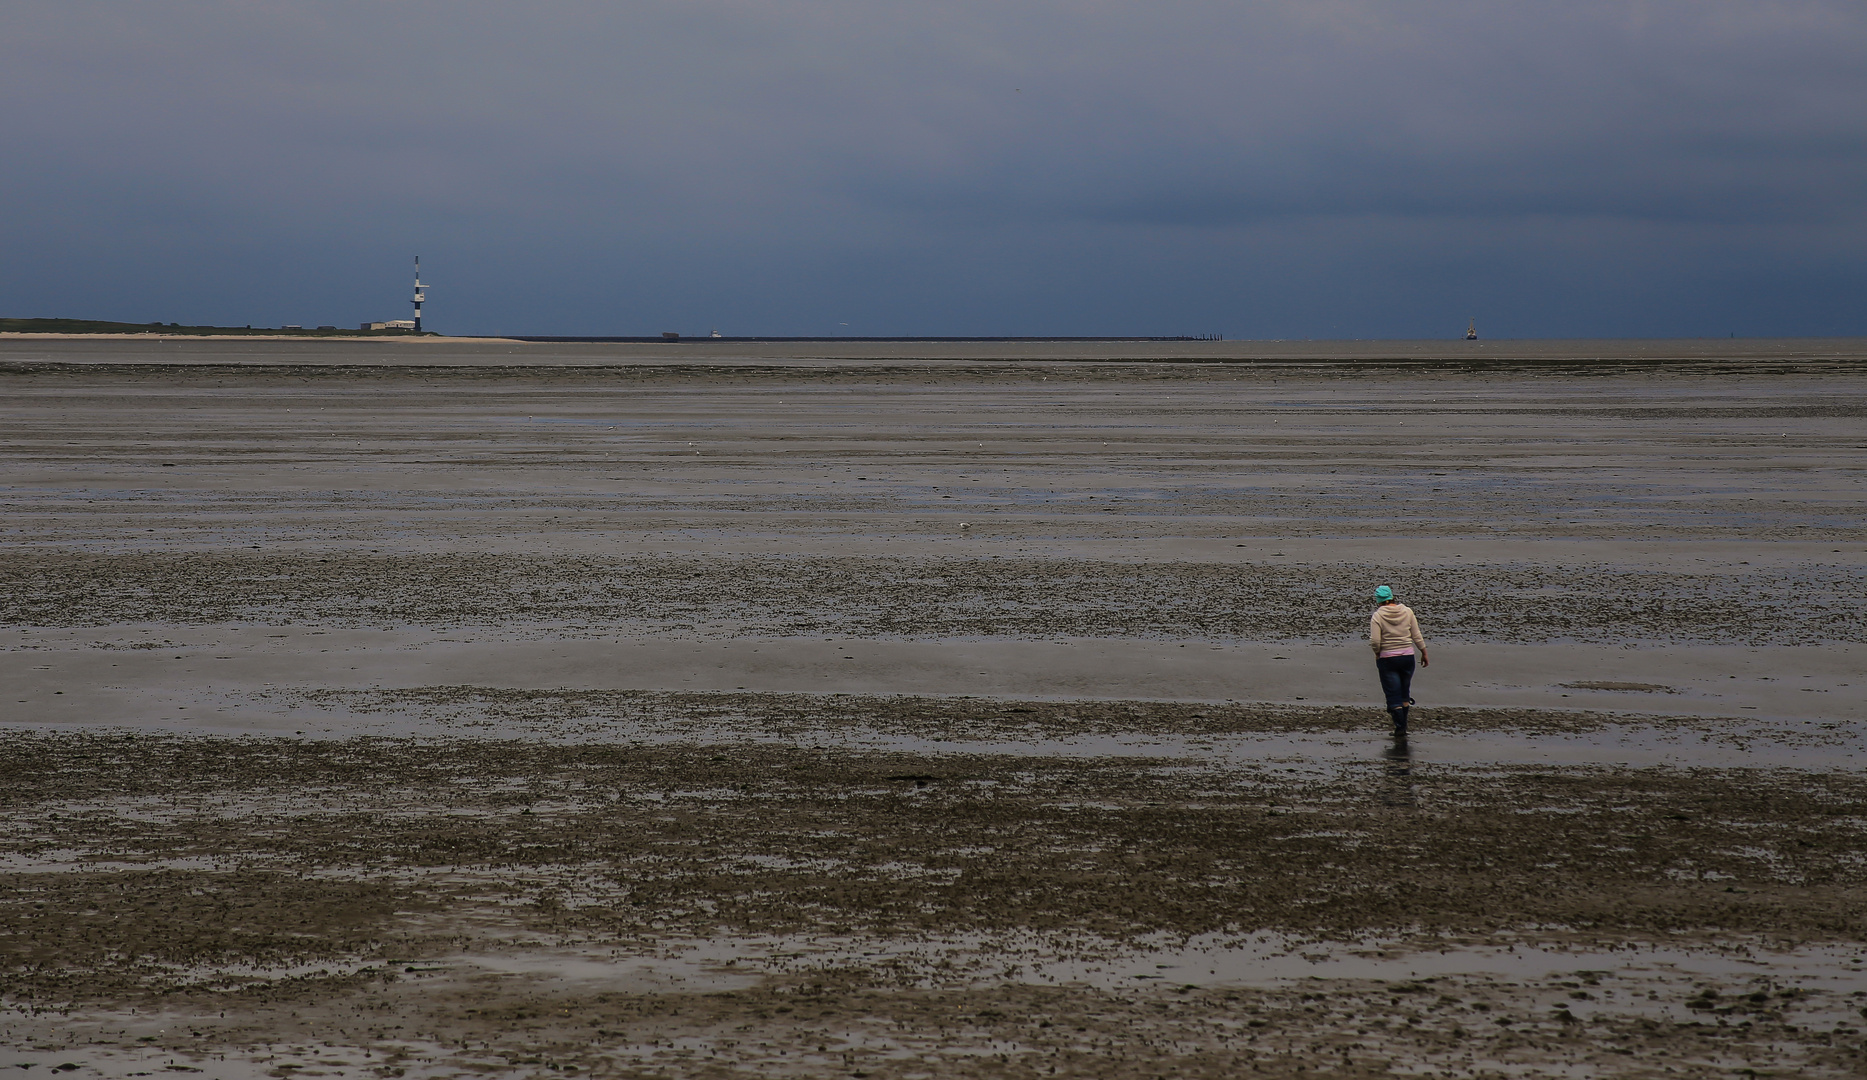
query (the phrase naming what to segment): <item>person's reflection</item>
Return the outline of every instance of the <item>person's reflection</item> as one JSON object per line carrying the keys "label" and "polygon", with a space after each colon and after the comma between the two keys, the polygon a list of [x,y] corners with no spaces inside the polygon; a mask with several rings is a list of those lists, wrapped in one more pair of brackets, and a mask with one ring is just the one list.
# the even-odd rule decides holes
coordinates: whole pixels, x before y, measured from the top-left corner
{"label": "person's reflection", "polygon": [[1412,771],[1412,756],[1408,741],[1404,735],[1395,738],[1391,745],[1382,752],[1384,767],[1382,798],[1384,804],[1391,807],[1415,807],[1416,801]]}

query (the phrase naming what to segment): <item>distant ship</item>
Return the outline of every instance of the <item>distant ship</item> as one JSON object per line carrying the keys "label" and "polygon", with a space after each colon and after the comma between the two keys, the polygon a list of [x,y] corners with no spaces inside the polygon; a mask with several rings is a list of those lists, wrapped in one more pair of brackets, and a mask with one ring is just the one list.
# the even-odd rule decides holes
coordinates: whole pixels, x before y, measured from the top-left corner
{"label": "distant ship", "polygon": [[1475,318],[1473,318],[1468,326],[1468,329],[1465,335],[1465,340],[1477,340],[1478,336],[1475,325]]}

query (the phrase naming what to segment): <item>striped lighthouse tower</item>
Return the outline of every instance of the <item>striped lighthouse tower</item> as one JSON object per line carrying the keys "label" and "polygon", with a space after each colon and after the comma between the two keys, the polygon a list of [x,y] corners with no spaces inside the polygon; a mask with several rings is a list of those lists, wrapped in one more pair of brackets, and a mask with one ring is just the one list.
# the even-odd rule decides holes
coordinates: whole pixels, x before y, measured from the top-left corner
{"label": "striped lighthouse tower", "polygon": [[416,256],[413,300],[414,318],[414,330],[419,334],[422,330],[422,306],[425,299],[425,288],[420,279],[420,263],[419,256]]}

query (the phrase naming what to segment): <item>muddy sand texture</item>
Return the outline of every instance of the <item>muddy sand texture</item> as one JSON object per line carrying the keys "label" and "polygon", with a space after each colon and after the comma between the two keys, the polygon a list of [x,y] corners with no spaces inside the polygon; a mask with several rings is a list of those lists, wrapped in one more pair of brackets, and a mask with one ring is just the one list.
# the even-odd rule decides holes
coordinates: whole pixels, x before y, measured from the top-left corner
{"label": "muddy sand texture", "polygon": [[[561,633],[727,638],[813,636],[897,639],[986,636],[1040,640],[1066,636],[1273,641],[1342,636],[1342,628],[1365,618],[1359,586],[1389,571],[1380,565],[1239,566],[1220,563],[1151,563],[1141,575],[1132,564],[1083,559],[917,559],[724,556],[542,559],[511,556],[293,557],[214,554],[44,554],[28,550],[0,567],[0,623],[45,627],[288,621],[332,626],[549,627]],[[1867,622],[1852,617],[1867,579],[1855,566],[1813,566],[1747,575],[1741,605],[1727,602],[1737,585],[1731,575],[1597,570],[1584,575],[1516,565],[1413,570],[1408,599],[1433,612],[1435,632],[1462,641],[1716,642],[1761,645],[1867,642]],[[1536,606],[1535,619],[1522,618],[1525,604]]]}
{"label": "muddy sand texture", "polygon": [[[1863,572],[1864,355],[1847,342],[1336,349],[1292,342],[1267,366],[1237,343],[1148,344],[1067,364],[1068,347],[739,346],[709,351],[459,343],[362,343],[0,342],[3,679],[30,690],[0,701],[0,1063],[87,1076],[713,1076],[1760,1075],[1858,1076],[1866,993],[1855,653]],[[1550,686],[1638,700],[1639,716],[1461,703],[1458,678],[1440,678],[1410,748],[1383,741],[1374,709],[1289,702],[1057,699],[835,693],[849,668],[824,662],[821,695],[735,691],[735,669],[680,694],[606,682],[597,652],[567,651],[566,687],[424,683],[445,638],[483,642],[888,640],[904,648],[1098,638],[1113,652],[1168,642],[1353,644],[1372,579],[1396,580],[1446,647],[1531,643],[1552,656],[1746,646],[1821,703],[1820,720],[1702,718],[1667,679],[1573,668]],[[1673,765],[1487,763],[1452,752],[1466,736],[1583,741],[1631,729],[1672,744]],[[117,663],[111,727],[71,714],[50,675]],[[126,654],[175,662],[142,716]],[[1799,767],[1732,766],[1758,739],[1797,744]],[[212,664],[254,632],[291,666]],[[239,698],[234,720],[182,720],[175,695],[201,713]],[[1252,755],[1237,735],[1305,736]],[[1718,768],[1690,762],[1699,744],[1725,747]]]}
{"label": "muddy sand texture", "polygon": [[[18,1012],[15,1029],[45,1032],[106,1005],[127,1018],[201,1016],[157,1041],[210,1072],[209,1051],[264,1060],[282,1043],[336,1039],[381,1067],[438,1071],[535,1065],[603,1071],[634,1054],[668,1073],[770,1067],[793,1054],[803,1075],[841,1068],[881,1075],[1045,1075],[1052,1064],[1095,1076],[1162,1068],[1193,1075],[1321,1061],[1350,1075],[1380,1075],[1391,1062],[1619,1066],[1630,1049],[1695,1073],[1742,1058],[1821,1072],[1859,1067],[1854,998],[1760,966],[1724,981],[1629,976],[1583,962],[1548,979],[1306,980],[1287,986],[1225,987],[1167,978],[1110,988],[1002,978],[1000,971],[1141,942],[1278,931],[1326,950],[1376,938],[1399,950],[1502,941],[1579,948],[1751,944],[1760,954],[1812,941],[1860,941],[1861,777],[1742,770],[1466,769],[1387,758],[1328,772],[1281,761],[1215,770],[1196,761],[854,754],[780,745],[700,748],[463,741],[217,739],[14,734],[5,746],[6,840],[13,867],[0,933],[11,955],[0,991]],[[824,939],[895,944],[893,955],[778,971],[726,991],[626,993],[549,978],[552,953],[645,954],[679,941],[810,944]],[[546,954],[533,978],[463,977],[476,953]],[[971,943],[958,957],[899,945],[956,938]]]}

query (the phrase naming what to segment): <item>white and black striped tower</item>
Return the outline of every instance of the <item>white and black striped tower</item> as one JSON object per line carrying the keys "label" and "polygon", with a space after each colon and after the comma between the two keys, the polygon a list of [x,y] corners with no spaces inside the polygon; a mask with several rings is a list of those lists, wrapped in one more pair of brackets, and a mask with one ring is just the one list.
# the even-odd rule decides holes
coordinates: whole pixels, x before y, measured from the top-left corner
{"label": "white and black striped tower", "polygon": [[414,318],[414,331],[420,333],[422,329],[422,306],[425,299],[425,290],[420,278],[420,263],[419,256],[416,256],[413,300]]}

